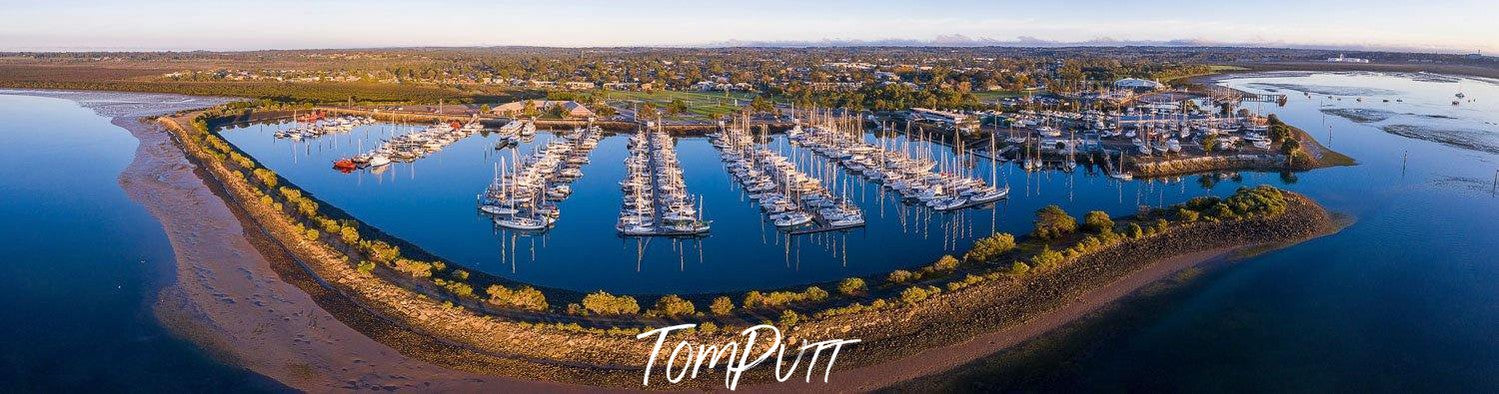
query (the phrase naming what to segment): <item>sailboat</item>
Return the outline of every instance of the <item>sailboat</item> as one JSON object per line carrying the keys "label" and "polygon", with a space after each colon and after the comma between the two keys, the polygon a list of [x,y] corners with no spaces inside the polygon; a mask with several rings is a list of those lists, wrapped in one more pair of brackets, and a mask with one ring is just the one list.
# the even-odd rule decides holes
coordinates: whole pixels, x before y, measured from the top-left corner
{"label": "sailboat", "polygon": [[1123,150],[1120,151],[1119,163],[1114,172],[1108,175],[1113,178],[1124,181],[1128,181],[1133,179],[1132,174],[1124,170],[1124,162],[1125,154]]}

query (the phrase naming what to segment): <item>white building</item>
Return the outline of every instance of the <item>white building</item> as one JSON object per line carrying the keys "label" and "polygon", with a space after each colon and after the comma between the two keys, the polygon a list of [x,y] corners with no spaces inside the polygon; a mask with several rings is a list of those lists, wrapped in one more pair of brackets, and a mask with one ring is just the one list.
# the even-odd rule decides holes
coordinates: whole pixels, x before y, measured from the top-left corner
{"label": "white building", "polygon": [[1119,89],[1144,90],[1159,90],[1165,87],[1161,83],[1154,81],[1136,78],[1124,78],[1113,83],[1114,88]]}
{"label": "white building", "polygon": [[1341,53],[1338,57],[1334,58],[1328,58],[1326,62],[1347,63],[1369,63],[1371,60],[1367,59],[1346,57]]}

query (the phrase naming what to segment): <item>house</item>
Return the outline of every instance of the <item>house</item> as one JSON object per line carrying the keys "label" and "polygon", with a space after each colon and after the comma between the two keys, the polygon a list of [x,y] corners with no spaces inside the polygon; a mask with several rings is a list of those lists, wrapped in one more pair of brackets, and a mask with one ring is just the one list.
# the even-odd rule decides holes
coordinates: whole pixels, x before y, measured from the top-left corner
{"label": "house", "polygon": [[594,112],[582,104],[574,101],[542,100],[523,100],[499,105],[495,107],[490,111],[497,116],[510,117],[523,116],[528,102],[533,104],[538,114],[544,114],[559,106],[563,109],[565,116],[571,118],[586,118],[595,116]]}

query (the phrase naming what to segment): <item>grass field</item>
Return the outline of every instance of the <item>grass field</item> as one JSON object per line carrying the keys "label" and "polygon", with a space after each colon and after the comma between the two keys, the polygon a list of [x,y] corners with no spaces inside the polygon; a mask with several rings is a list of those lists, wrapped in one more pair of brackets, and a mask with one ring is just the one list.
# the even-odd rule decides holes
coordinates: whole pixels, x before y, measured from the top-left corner
{"label": "grass field", "polygon": [[652,92],[634,91],[607,91],[604,98],[612,104],[623,107],[628,107],[631,102],[646,102],[658,107],[663,107],[674,100],[682,100],[688,107],[689,116],[708,118],[737,111],[742,107],[748,104],[757,94],[742,92],[698,92],[657,90]]}
{"label": "grass field", "polygon": [[1224,65],[1209,65],[1209,72],[1183,75],[1169,78],[1161,80],[1160,82],[1167,83],[1172,81],[1186,79],[1200,76],[1217,74],[1226,72],[1243,71],[1250,70],[1247,68],[1238,66]]}

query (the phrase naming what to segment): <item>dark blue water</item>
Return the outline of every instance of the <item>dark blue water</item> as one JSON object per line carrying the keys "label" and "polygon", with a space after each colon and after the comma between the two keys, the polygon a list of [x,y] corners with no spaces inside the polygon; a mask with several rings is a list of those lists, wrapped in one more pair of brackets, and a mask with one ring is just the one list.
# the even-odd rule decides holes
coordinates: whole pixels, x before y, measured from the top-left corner
{"label": "dark blue water", "polygon": [[0,306],[0,391],[207,391],[265,389],[262,377],[212,360],[191,343],[175,338],[158,324],[151,309],[159,287],[169,280],[175,257],[163,232],[148,212],[128,198],[117,183],[118,174],[131,162],[137,142],[127,131],[71,101],[61,99],[0,95],[0,217],[0,286],[4,291]]}
{"label": "dark blue water", "polygon": [[[1499,202],[1494,185],[1499,155],[1389,134],[1380,129],[1391,124],[1419,125],[1439,131],[1464,130],[1483,143],[1499,142],[1499,85],[1481,80],[1433,81],[1426,77],[1367,74],[1318,74],[1303,76],[1227,81],[1228,85],[1254,90],[1252,83],[1278,83],[1291,100],[1285,108],[1261,107],[1308,131],[1333,147],[1360,160],[1358,167],[1325,169],[1302,174],[1288,187],[1316,198],[1331,210],[1356,216],[1357,222],[1340,233],[1216,269],[1176,291],[1145,297],[1020,349],[1013,350],[911,387],[1006,391],[1296,391],[1493,392],[1499,389],[1499,220]],[[1388,120],[1360,123],[1322,113],[1323,108],[1363,108],[1394,113]],[[1343,93],[1332,97],[1285,89],[1284,83],[1305,90]],[[1451,106],[1456,91],[1478,100]]]}

